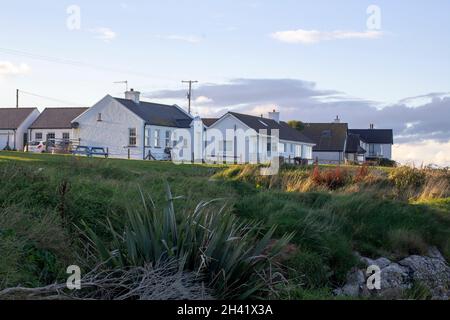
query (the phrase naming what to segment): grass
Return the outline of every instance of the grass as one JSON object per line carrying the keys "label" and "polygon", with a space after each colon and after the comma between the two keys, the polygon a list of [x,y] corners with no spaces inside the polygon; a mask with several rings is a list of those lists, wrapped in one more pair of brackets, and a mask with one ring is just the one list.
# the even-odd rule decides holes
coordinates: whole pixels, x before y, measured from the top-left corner
{"label": "grass", "polygon": [[[99,222],[110,221],[115,230],[124,230],[130,218],[128,213],[143,208],[139,189],[151,196],[157,208],[166,206],[166,180],[175,196],[183,196],[182,201],[175,201],[174,206],[178,222],[196,210],[198,202],[221,198],[225,206],[224,216],[235,215],[242,221],[256,220],[266,232],[277,225],[273,238],[280,239],[284,234],[293,232],[294,236],[283,257],[283,275],[289,279],[289,289],[281,292],[283,298],[301,299],[331,298],[332,288],[342,284],[348,271],[358,263],[353,253],[356,250],[369,257],[385,256],[394,259],[415,253],[423,254],[430,245],[435,245],[450,259],[450,200],[446,186],[449,172],[424,170],[425,177],[406,179],[393,168],[371,168],[366,172],[359,167],[341,167],[338,174],[335,167],[321,166],[318,170],[334,172],[329,181],[334,181],[337,174],[346,176],[343,186],[328,188],[327,183],[318,185],[311,179],[313,167],[298,168],[284,167],[278,176],[268,177],[257,176],[257,166],[176,165],[172,163],[78,158],[61,156],[0,152],[0,288],[15,285],[35,286],[48,284],[58,279],[64,281],[66,265],[84,263],[85,238],[78,229],[84,223],[107,245],[113,245],[113,235]],[[398,185],[390,176],[401,181]]]}

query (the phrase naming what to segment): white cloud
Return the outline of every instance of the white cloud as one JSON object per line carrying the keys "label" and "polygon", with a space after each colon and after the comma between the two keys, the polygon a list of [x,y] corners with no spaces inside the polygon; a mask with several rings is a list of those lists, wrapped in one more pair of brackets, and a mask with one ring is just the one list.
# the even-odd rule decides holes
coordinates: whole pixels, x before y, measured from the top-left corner
{"label": "white cloud", "polygon": [[181,41],[190,43],[194,44],[199,43],[204,39],[202,37],[194,35],[157,35],[156,37],[160,39],[166,40]]}
{"label": "white cloud", "polygon": [[323,41],[335,40],[354,39],[379,39],[384,34],[380,31],[366,31],[362,32],[350,31],[340,31],[338,30],[330,32],[326,32],[314,30],[307,30],[299,29],[297,30],[283,31],[272,33],[271,37],[279,41],[287,43],[296,44],[312,44],[317,43]]}
{"label": "white cloud", "polygon": [[439,142],[432,140],[428,140],[417,143],[406,143],[394,145],[393,152],[393,158],[397,161],[403,164],[413,164],[417,166],[423,165],[434,164],[445,167],[450,166],[450,141],[444,142]]}
{"label": "white cloud", "polygon": [[0,76],[8,76],[23,75],[28,73],[32,70],[31,69],[27,64],[23,63],[16,65],[9,61],[0,61]]}
{"label": "white cloud", "polygon": [[200,96],[196,98],[195,101],[196,104],[204,105],[205,104],[212,103],[213,101],[212,99],[205,96]]}
{"label": "white cloud", "polygon": [[100,27],[90,31],[96,34],[96,38],[101,40],[105,42],[110,42],[116,38],[117,36],[117,34],[115,32],[108,28],[104,27]]}

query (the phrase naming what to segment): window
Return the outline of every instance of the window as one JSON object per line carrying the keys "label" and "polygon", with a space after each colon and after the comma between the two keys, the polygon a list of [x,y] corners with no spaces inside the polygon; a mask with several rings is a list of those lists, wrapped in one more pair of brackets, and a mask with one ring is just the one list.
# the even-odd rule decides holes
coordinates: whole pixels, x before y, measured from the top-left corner
{"label": "window", "polygon": [[154,146],[155,148],[159,148],[161,147],[160,138],[160,131],[161,130],[157,129],[155,130],[154,131]]}
{"label": "window", "polygon": [[63,140],[70,140],[70,133],[64,132],[62,135]]}
{"label": "window", "polygon": [[136,128],[130,128],[129,131],[129,146],[136,146],[137,142],[137,132]]}
{"label": "window", "polygon": [[321,134],[323,138],[324,137],[328,137],[327,138],[331,137],[332,133],[331,134],[331,130],[324,130],[324,132],[323,130]]}
{"label": "window", "polygon": [[36,132],[35,135],[35,140],[38,141],[42,141],[43,136],[42,132]]}
{"label": "window", "polygon": [[49,140],[54,140],[55,138],[55,133],[47,133],[46,137],[48,141]]}
{"label": "window", "polygon": [[167,147],[167,148],[171,146],[171,133],[170,131],[166,131],[165,134],[165,147]]}
{"label": "window", "polygon": [[149,129],[148,128],[145,132],[145,145],[146,147],[150,147],[151,145],[151,130]]}
{"label": "window", "polygon": [[290,151],[293,155],[294,151],[294,144],[290,144]]}
{"label": "window", "polygon": [[102,121],[102,114],[100,113],[98,113],[98,117],[97,121],[100,122]]}

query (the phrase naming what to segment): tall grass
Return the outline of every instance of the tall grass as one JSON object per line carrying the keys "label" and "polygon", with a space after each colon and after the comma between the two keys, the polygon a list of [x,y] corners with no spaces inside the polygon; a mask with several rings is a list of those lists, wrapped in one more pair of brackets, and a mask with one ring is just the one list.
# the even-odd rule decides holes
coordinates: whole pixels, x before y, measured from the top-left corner
{"label": "tall grass", "polygon": [[293,235],[282,235],[278,241],[272,241],[276,228],[272,227],[262,235],[260,225],[255,222],[243,222],[233,215],[211,205],[216,201],[200,202],[193,212],[181,213],[174,210],[174,201],[180,198],[174,197],[167,184],[167,202],[164,210],[158,210],[150,198],[142,196],[142,208],[128,212],[126,225],[123,230],[116,230],[109,221],[106,226],[114,239],[110,247],[104,242],[86,225],[88,236],[103,261],[109,261],[116,266],[140,266],[151,263],[156,265],[170,259],[181,260],[180,269],[194,271],[204,278],[208,287],[214,290],[216,297],[227,299],[244,299],[273,293],[274,283],[281,278],[274,260],[291,239]]}

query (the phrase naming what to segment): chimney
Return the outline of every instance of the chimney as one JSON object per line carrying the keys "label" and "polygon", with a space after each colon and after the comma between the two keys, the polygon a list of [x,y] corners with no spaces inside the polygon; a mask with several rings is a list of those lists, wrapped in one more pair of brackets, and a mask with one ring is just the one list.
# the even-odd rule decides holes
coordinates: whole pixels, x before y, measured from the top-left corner
{"label": "chimney", "polygon": [[279,123],[280,121],[280,112],[277,112],[274,108],[273,112],[269,112],[269,119],[273,120]]}
{"label": "chimney", "polygon": [[336,116],[336,120],[335,118],[334,123],[338,123],[337,124],[341,123],[341,121],[339,117],[340,116]]}
{"label": "chimney", "polygon": [[138,104],[140,103],[140,92],[136,91],[133,90],[135,89],[130,89],[130,91],[125,92],[125,99],[131,100]]}
{"label": "chimney", "polygon": [[374,129],[374,124],[370,124],[370,129]]}

